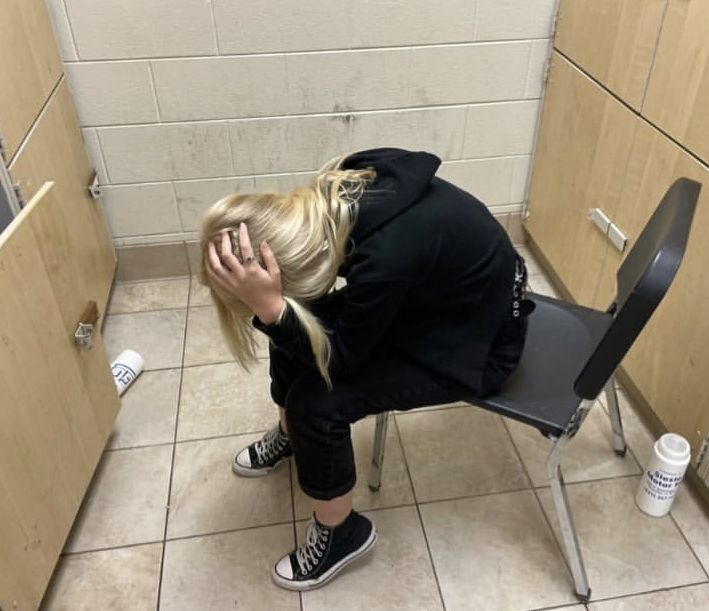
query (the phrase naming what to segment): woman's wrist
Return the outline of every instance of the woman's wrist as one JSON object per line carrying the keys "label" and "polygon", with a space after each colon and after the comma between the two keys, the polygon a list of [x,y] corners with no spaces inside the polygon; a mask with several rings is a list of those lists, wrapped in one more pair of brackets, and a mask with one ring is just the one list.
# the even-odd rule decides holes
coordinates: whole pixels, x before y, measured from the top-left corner
{"label": "woman's wrist", "polygon": [[267,325],[271,325],[279,321],[287,306],[285,301],[282,297],[275,301],[260,311],[255,313],[262,322]]}

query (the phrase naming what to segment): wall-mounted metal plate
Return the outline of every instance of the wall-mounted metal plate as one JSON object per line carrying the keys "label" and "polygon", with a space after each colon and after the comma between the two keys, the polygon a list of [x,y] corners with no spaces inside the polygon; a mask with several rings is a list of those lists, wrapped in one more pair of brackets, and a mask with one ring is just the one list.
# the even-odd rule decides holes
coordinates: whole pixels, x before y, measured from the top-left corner
{"label": "wall-mounted metal plate", "polygon": [[619,229],[617,225],[611,223],[608,230],[608,236],[610,240],[613,244],[620,252],[624,252],[627,244],[627,238],[623,232]]}
{"label": "wall-mounted metal plate", "polygon": [[604,234],[608,233],[609,226],[611,225],[611,221],[609,217],[599,208],[589,209],[587,216]]}

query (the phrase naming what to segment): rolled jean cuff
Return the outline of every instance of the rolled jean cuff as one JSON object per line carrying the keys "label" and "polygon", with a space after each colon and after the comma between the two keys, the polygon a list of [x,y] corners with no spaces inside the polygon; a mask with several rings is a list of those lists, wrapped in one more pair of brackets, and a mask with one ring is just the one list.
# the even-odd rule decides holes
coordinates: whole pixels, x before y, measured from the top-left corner
{"label": "rolled jean cuff", "polygon": [[346,494],[354,488],[356,481],[356,474],[353,474],[351,478],[345,483],[335,488],[329,488],[326,490],[312,488],[303,482],[299,474],[298,478],[301,489],[307,496],[313,499],[323,501],[328,501]]}

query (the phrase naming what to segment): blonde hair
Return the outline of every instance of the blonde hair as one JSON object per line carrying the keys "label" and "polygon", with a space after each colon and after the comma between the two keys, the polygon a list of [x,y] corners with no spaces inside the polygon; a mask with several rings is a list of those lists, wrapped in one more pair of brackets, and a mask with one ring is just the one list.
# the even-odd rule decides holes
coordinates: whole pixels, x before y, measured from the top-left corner
{"label": "blonde hair", "polygon": [[338,157],[327,163],[308,186],[298,187],[286,193],[231,194],[211,206],[202,219],[200,282],[209,288],[217,310],[220,327],[230,350],[237,362],[246,369],[256,361],[256,342],[251,321],[253,314],[245,304],[213,283],[206,271],[208,242],[217,240],[223,230],[238,230],[241,221],[246,224],[256,259],[263,265],[258,245],[265,241],[270,245],[280,269],[283,297],[307,334],[318,370],[330,388],[331,384],[328,368],[331,352],[330,342],[321,323],[308,308],[307,303],[326,294],[334,285],[338,270],[344,261],[349,237],[356,218],[357,203],[365,188],[375,177],[374,169],[344,170],[340,167],[346,157]]}

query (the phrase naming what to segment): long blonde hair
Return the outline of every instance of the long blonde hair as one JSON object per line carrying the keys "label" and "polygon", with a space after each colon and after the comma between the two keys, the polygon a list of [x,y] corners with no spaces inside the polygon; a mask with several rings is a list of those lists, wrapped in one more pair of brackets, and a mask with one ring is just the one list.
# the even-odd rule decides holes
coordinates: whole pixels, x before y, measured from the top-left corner
{"label": "long blonde hair", "polygon": [[254,256],[262,263],[258,245],[265,240],[270,246],[280,267],[283,296],[308,336],[317,367],[327,385],[331,386],[328,368],[331,352],[330,342],[321,323],[308,308],[308,302],[326,294],[334,285],[338,270],[345,258],[349,236],[355,221],[358,201],[365,188],[375,177],[374,169],[346,170],[340,169],[345,157],[338,157],[327,163],[309,185],[296,188],[287,193],[231,194],[211,206],[202,219],[200,282],[209,288],[217,310],[221,331],[235,360],[246,369],[256,361],[256,342],[251,321],[253,314],[245,304],[213,283],[206,271],[208,242],[217,240],[223,230],[238,230],[241,221],[246,224],[251,242],[254,246]]}

